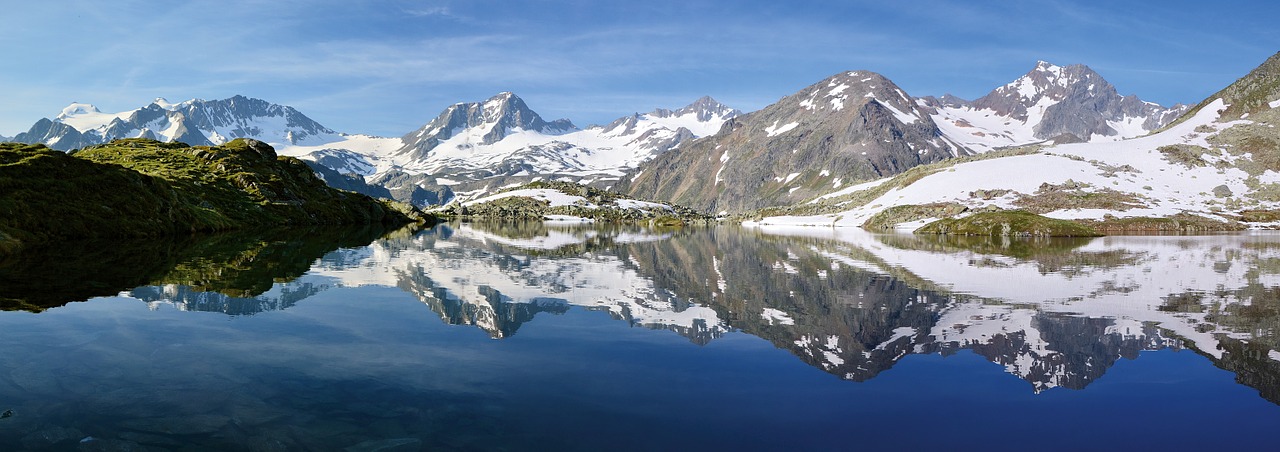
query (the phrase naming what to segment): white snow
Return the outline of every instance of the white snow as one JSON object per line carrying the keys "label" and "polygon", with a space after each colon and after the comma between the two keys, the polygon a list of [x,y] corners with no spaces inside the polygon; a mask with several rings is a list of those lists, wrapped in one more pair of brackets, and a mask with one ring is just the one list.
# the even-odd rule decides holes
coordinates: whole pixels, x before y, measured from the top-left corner
{"label": "white snow", "polygon": [[576,216],[566,215],[546,215],[544,219],[546,222],[565,223],[595,223],[594,219],[585,218]]}
{"label": "white snow", "polygon": [[791,173],[785,176],[781,177],[774,177],[775,182],[778,182],[784,185],[789,184],[793,180],[798,177],[801,173]]}
{"label": "white snow", "polygon": [[615,203],[619,208],[628,209],[632,209],[648,211],[672,211],[674,210],[670,205],[645,201],[625,199],[620,199],[615,201]]}
{"label": "white snow", "polygon": [[795,325],[794,319],[793,319],[784,311],[772,308],[764,308],[761,315],[763,320],[767,321],[771,325],[777,324],[778,325]]}
{"label": "white snow", "polygon": [[796,128],[800,124],[797,122],[792,122],[779,127],[776,120],[773,125],[765,129],[768,137],[780,135]]}
{"label": "white snow", "polygon": [[66,107],[55,117],[56,121],[66,124],[82,133],[104,129],[115,119],[125,119],[136,110],[132,110],[115,113],[102,113],[95,105],[84,103],[72,103]]}
{"label": "white snow", "polygon": [[901,122],[905,124],[912,124],[919,120],[919,118],[912,114],[908,114],[895,107],[890,103],[886,102],[879,102],[879,104],[885,107]]}
{"label": "white snow", "polygon": [[917,329],[910,327],[899,327],[894,329],[891,337],[875,347],[875,350],[884,350],[885,348],[903,338],[910,338],[917,335]]}
{"label": "white snow", "polygon": [[462,204],[467,206],[494,201],[509,197],[526,197],[549,202],[549,207],[568,206],[578,204],[590,208],[594,208],[599,207],[594,204],[588,202],[584,197],[566,194],[558,190],[552,189],[518,189],[487,196],[465,202]]}

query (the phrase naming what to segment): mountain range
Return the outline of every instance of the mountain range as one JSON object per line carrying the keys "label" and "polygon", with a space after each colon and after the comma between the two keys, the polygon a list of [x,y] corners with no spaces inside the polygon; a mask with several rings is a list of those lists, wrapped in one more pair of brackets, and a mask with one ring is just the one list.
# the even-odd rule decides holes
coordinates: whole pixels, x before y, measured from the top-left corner
{"label": "mountain range", "polygon": [[[1048,142],[1037,146],[956,158],[935,164],[919,166],[898,177],[887,177],[813,197],[760,219],[763,223],[800,225],[859,226],[871,223],[889,224],[898,229],[914,229],[939,218],[962,217],[972,213],[1017,209],[1057,219],[1086,223],[1102,231],[1166,231],[1173,232],[1280,227],[1280,184],[1274,177],[1280,170],[1280,134],[1273,125],[1280,120],[1280,54],[1276,54],[1250,73],[1191,108],[1181,107],[1165,111],[1125,98],[1098,96],[1097,109],[1130,118],[1120,121],[1078,114],[1069,116],[1092,132],[1093,142],[1075,142],[1079,136],[1068,137],[1067,143]],[[1153,133],[1119,141],[1096,134],[1103,123],[1123,136],[1126,124],[1141,128],[1164,125]],[[1043,121],[1032,132],[1063,137],[1066,124],[1051,127]],[[982,99],[968,105],[953,103],[952,112],[972,111],[976,105],[997,105]],[[1044,118],[1062,116],[1046,108]],[[994,93],[1009,93],[1009,86]]]}
{"label": "mountain range", "polygon": [[791,205],[865,181],[899,173],[913,167],[1002,148],[1039,143],[1118,140],[1146,134],[1169,123],[1188,107],[1167,108],[1117,93],[1102,77],[1082,64],[1062,67],[1041,61],[1025,75],[972,102],[952,96],[914,98],[881,74],[868,71],[841,72],[747,115],[707,96],[676,110],[661,109],[628,115],[609,123],[580,128],[567,119],[545,120],[514,93],[504,92],[483,101],[456,103],[416,130],[396,138],[334,132],[290,107],[242,96],[210,101],[195,99],[173,104],[161,98],[142,108],[118,113],[103,113],[91,104],[73,103],[51,119],[42,119],[12,140],[69,150],[122,138],[138,137],[213,146],[237,138],[252,138],[272,144],[281,154],[304,158],[332,186],[427,206],[474,199],[504,188],[539,180],[563,180],[619,190],[639,198],[676,202],[709,212],[740,213],[764,207]]}

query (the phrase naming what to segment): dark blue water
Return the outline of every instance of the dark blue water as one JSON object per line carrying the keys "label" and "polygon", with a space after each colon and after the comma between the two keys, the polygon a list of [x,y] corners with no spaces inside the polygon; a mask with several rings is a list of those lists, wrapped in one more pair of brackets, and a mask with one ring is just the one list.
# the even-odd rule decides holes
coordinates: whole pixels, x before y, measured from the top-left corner
{"label": "dark blue water", "polygon": [[[458,226],[323,253],[303,275],[288,275],[260,293],[223,286],[231,295],[199,290],[214,284],[210,275],[246,272],[244,252],[224,266],[190,264],[208,271],[163,274],[152,284],[43,310],[0,312],[5,352],[0,358],[0,410],[12,410],[0,423],[0,449],[9,450],[573,450],[736,449],[759,450],[950,449],[1018,450],[1267,448],[1275,444],[1270,431],[1280,420],[1276,395],[1280,354],[1274,351],[1276,289],[1271,260],[1280,236],[1112,239],[1040,246],[1014,256],[952,244],[865,235],[801,237],[734,228],[673,232],[597,229],[485,228]],[[970,283],[971,271],[994,271],[1017,284]],[[177,284],[180,274],[201,285]]]}

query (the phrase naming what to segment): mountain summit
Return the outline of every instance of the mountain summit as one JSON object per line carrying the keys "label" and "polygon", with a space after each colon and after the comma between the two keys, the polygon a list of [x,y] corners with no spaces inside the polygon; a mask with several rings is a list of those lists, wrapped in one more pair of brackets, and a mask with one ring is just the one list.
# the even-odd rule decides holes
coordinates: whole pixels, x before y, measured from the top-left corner
{"label": "mountain summit", "polygon": [[934,109],[934,119],[950,137],[979,152],[996,147],[1021,145],[1050,140],[1060,143],[1087,141],[1109,141],[1143,135],[1164,126],[1186,111],[1186,107],[1180,105],[1168,108],[1130,96],[1119,96],[1116,88],[1087,66],[1078,64],[1063,67],[1039,60],[1032,70],[1011,82],[996,88],[986,95],[971,102],[948,95],[940,99],[930,97],[922,99],[923,104]]}
{"label": "mountain summit", "polygon": [[478,146],[493,145],[516,131],[526,131],[555,135],[575,130],[575,126],[566,118],[547,122],[528,107],[522,99],[510,92],[502,92],[482,102],[465,102],[452,105],[434,119],[417,130],[405,135],[402,139],[406,144],[395,154],[412,159],[424,159],[432,156],[434,150],[443,143],[447,142],[455,149],[441,149],[440,153],[448,154],[456,150],[470,150]]}
{"label": "mountain summit", "polygon": [[845,183],[891,175],[923,163],[938,161],[967,152],[963,148],[946,140],[926,111],[889,79],[868,70],[839,73],[758,111],[730,119],[718,133],[658,156],[625,184],[627,192],[640,198],[668,200],[691,207],[713,211],[740,212],[801,201]]}

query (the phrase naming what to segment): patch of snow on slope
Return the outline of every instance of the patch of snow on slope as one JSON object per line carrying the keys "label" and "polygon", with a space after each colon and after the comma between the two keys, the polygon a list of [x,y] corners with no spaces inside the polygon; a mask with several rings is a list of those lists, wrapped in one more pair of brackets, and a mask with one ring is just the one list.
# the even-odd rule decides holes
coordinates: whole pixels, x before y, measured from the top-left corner
{"label": "patch of snow on slope", "polygon": [[790,318],[786,312],[772,308],[764,308],[761,315],[763,320],[767,321],[771,325],[777,324],[778,325],[794,325],[795,323],[794,319]]}
{"label": "patch of snow on slope", "polygon": [[520,189],[492,195],[468,201],[462,204],[467,206],[494,201],[510,197],[525,197],[550,202],[549,207],[568,206],[577,204],[584,205],[589,208],[596,208],[597,206],[588,202],[584,197],[566,194],[558,190],[552,189]]}
{"label": "patch of snow on slope", "polygon": [[901,122],[905,124],[912,124],[920,119],[914,115],[906,113],[896,108],[892,104],[885,102],[879,102],[879,104],[885,107]]}
{"label": "patch of snow on slope", "polygon": [[631,209],[649,211],[673,211],[674,209],[669,205],[651,202],[626,199],[620,199],[615,201],[616,206],[623,209]]}
{"label": "patch of snow on slope", "polygon": [[775,182],[778,182],[784,185],[789,184],[793,180],[798,177],[801,173],[791,173],[786,176],[782,177],[774,177]]}
{"label": "patch of snow on slope", "polygon": [[779,127],[776,120],[773,125],[765,129],[768,137],[771,137],[783,134],[797,127],[800,124],[797,122],[792,122]]}

